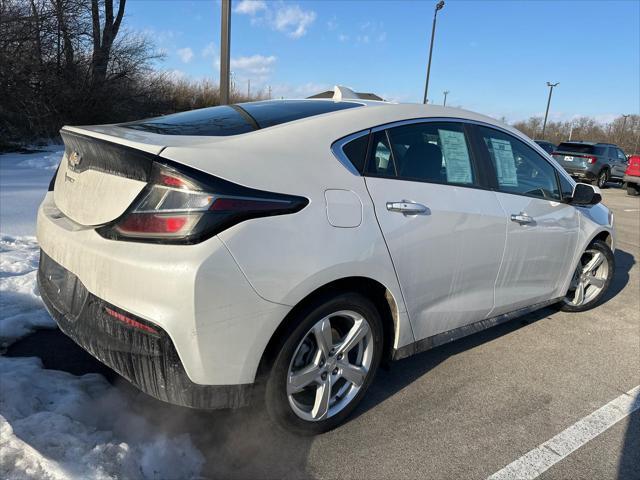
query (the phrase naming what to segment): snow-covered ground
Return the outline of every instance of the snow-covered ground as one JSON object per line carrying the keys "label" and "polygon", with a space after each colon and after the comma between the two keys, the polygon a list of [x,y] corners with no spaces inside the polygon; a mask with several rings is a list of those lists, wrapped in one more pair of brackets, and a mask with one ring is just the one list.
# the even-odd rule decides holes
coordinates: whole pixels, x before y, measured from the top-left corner
{"label": "snow-covered ground", "polygon": [[[44,369],[39,358],[9,358],[0,354],[0,479],[107,479],[156,479],[191,478],[199,476],[205,458],[193,445],[188,435],[169,436],[159,431],[145,419],[134,413],[126,396],[97,374],[75,376],[66,372]],[[38,261],[38,247],[34,236],[36,211],[62,154],[62,147],[50,147],[40,153],[0,155],[0,352],[4,352],[9,344],[39,328],[57,328],[42,306],[36,284],[36,272]]]}

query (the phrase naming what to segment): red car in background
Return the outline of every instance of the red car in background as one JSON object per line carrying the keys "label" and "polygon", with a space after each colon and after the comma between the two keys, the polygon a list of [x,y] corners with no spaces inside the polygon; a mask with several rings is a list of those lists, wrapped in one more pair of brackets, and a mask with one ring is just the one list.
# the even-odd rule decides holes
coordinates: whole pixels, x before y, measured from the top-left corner
{"label": "red car in background", "polygon": [[629,162],[623,178],[624,186],[626,186],[627,194],[636,196],[640,194],[640,155],[631,155],[629,158]]}

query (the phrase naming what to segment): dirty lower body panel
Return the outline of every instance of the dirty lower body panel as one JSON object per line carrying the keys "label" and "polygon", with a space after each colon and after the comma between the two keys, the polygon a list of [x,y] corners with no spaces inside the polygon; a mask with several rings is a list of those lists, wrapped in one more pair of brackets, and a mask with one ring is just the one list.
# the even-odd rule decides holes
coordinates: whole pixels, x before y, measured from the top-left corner
{"label": "dirty lower body panel", "polygon": [[195,408],[209,409],[242,407],[250,403],[252,384],[230,385],[201,385],[193,383],[188,377],[170,338],[161,328],[107,303],[89,292],[78,278],[41,251],[38,281],[41,295],[46,307],[63,332],[100,361],[114,370],[144,392],[160,400],[179,405]]}

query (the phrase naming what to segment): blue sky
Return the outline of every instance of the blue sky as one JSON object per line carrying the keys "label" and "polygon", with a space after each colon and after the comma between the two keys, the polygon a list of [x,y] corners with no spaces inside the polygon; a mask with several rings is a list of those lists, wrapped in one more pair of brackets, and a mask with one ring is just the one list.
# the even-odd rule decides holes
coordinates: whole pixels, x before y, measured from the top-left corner
{"label": "blue sky", "polygon": [[[448,104],[515,121],[533,115],[543,115],[548,91],[546,81],[561,82],[554,92],[550,118],[566,120],[579,115],[592,115],[605,122],[622,113],[640,113],[640,3],[636,0],[612,1],[515,1],[449,1],[439,14],[428,98],[441,104],[444,90],[449,90]],[[303,97],[329,88],[337,83],[362,91],[376,92],[388,99],[406,102],[422,101],[429,39],[435,1],[248,1],[232,0],[232,70],[238,88],[247,89],[247,80],[251,78],[252,90],[271,87],[274,97]],[[166,56],[158,67],[192,78],[213,78],[217,83],[220,36],[220,2],[215,0],[130,0],[127,4],[126,26],[129,30],[145,32]]]}

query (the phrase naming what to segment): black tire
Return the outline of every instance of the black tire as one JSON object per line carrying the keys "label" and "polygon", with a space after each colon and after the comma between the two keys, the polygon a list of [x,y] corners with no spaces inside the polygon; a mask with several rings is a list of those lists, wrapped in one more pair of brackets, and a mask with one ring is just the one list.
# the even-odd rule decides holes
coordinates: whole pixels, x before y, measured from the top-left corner
{"label": "black tire", "polygon": [[[272,420],[284,429],[300,435],[314,435],[326,432],[335,428],[344,422],[360,402],[368,389],[377,371],[383,352],[383,330],[381,317],[374,303],[359,293],[348,292],[346,293],[326,295],[307,305],[296,315],[291,327],[281,340],[280,346],[267,375],[265,390],[265,407]],[[292,409],[287,394],[287,377],[290,365],[297,348],[312,327],[324,317],[340,310],[351,310],[363,316],[369,324],[373,340],[373,359],[366,377],[360,389],[350,402],[341,411],[323,420],[313,421],[301,419]]]}
{"label": "black tire", "polygon": [[633,196],[638,196],[640,193],[640,186],[636,184],[628,183],[626,183],[626,190],[628,195]]}
{"label": "black tire", "polygon": [[588,302],[578,306],[566,303],[564,299],[558,304],[560,310],[568,312],[582,312],[593,308],[601,302],[611,283],[615,272],[615,262],[614,255],[609,246],[604,242],[600,240],[594,240],[587,248],[587,250],[592,249],[596,250],[602,253],[608,263],[608,268],[607,277],[605,281],[604,286],[597,296],[592,299]]}
{"label": "black tire", "polygon": [[596,181],[597,186],[602,189],[607,187],[606,186],[606,185],[609,180],[609,171],[605,168],[599,173],[597,178]]}

